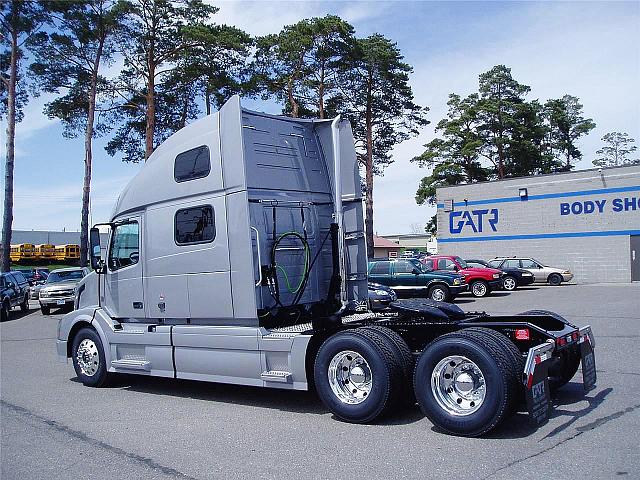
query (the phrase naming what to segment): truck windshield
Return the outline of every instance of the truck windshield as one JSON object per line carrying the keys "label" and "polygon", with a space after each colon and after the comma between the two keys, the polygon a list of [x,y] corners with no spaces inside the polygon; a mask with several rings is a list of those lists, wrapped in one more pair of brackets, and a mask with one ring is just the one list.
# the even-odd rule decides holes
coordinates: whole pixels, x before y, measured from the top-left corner
{"label": "truck windshield", "polygon": [[73,270],[75,271],[57,272],[52,272],[47,279],[48,284],[65,281],[74,280],[79,280],[83,278],[83,272],[80,270]]}
{"label": "truck windshield", "polygon": [[459,257],[455,257],[455,260],[462,269],[469,268],[469,266],[464,260]]}

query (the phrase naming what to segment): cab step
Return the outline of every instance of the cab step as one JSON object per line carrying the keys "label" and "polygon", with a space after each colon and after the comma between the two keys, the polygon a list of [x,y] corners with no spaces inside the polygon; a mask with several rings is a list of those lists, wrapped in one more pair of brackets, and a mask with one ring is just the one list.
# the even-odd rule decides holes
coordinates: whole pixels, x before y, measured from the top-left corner
{"label": "cab step", "polygon": [[271,370],[269,371],[264,371],[261,375],[261,379],[265,381],[287,383],[291,381],[291,373],[286,371]]}
{"label": "cab step", "polygon": [[111,366],[117,369],[149,371],[151,370],[151,365],[149,361],[135,360],[129,359],[111,360]]}

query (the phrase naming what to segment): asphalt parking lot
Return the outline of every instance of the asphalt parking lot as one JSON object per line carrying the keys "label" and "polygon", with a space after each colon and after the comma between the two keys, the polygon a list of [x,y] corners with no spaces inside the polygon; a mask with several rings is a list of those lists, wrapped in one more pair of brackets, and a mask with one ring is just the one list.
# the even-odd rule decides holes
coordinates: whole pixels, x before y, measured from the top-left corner
{"label": "asphalt parking lot", "polygon": [[132,478],[339,478],[362,479],[385,478],[527,479],[552,478],[640,478],[640,372],[637,367],[640,338],[640,284],[546,287],[533,287],[478,300],[462,295],[457,302],[463,309],[493,313],[515,313],[534,308],[556,311],[579,325],[592,324],[597,344],[598,386],[584,398],[579,373],[555,398],[551,421],[537,430],[530,427],[522,411],[486,437],[477,439],[458,438],[439,433],[415,406],[375,425],[353,425],[334,420],[314,394],[122,375],[109,389],[88,389],[77,381],[72,365],[58,364],[54,345],[59,314],[43,317],[33,304],[30,314],[17,313],[0,327],[1,349],[1,479]]}

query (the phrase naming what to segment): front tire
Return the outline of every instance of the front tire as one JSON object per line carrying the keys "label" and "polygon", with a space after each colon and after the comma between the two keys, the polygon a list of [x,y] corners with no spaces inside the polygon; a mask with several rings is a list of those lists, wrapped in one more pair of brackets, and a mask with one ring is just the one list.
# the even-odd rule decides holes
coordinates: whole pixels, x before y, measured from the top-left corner
{"label": "front tire", "polygon": [[467,331],[447,334],[436,339],[425,348],[415,369],[414,388],[419,405],[424,414],[438,427],[450,434],[473,437],[479,436],[496,427],[517,404],[515,369],[510,367],[510,358],[500,343],[491,335],[481,331]]}
{"label": "front tire", "polygon": [[319,349],[314,366],[314,378],[316,389],[321,400],[332,413],[344,421],[356,423],[366,423],[371,422],[388,411],[397,404],[402,394],[402,368],[393,350],[379,333],[365,329],[354,329],[335,334],[328,338]]}
{"label": "front tire", "polygon": [[471,283],[470,288],[471,292],[474,297],[479,298],[487,296],[490,292],[488,284],[483,280],[476,280]]}
{"label": "front tire", "polygon": [[507,291],[514,291],[517,287],[517,283],[516,279],[512,276],[508,275],[510,276],[506,276],[503,280],[503,288]]}
{"label": "front tire", "polygon": [[8,301],[4,301],[0,309],[0,320],[3,322],[8,320],[10,315],[10,305]]}
{"label": "front tire", "polygon": [[548,283],[553,286],[560,286],[563,280],[561,275],[555,273],[548,276]]}
{"label": "front tire", "polygon": [[95,330],[88,327],[83,327],[76,335],[73,340],[72,355],[73,365],[79,380],[86,386],[95,387],[102,387],[107,381],[108,375],[103,347],[100,338]]}
{"label": "front tire", "polygon": [[428,292],[428,296],[431,300],[444,302],[448,302],[451,298],[449,290],[446,286],[442,285],[435,285],[430,288]]}
{"label": "front tire", "polygon": [[46,315],[50,315],[50,311],[51,311],[49,306],[41,305],[41,313],[46,316]]}
{"label": "front tire", "polygon": [[29,295],[30,294],[26,293],[23,301],[20,305],[20,308],[23,313],[25,313],[29,311]]}

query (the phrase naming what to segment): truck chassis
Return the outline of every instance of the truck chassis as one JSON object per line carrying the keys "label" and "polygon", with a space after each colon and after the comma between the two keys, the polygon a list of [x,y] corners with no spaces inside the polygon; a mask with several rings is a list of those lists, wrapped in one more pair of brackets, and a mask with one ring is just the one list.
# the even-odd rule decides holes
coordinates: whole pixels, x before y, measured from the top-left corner
{"label": "truck chassis", "polygon": [[[176,367],[176,347],[172,344],[173,372],[155,373],[164,376],[256,385],[276,388],[305,389],[314,386],[322,402],[340,420],[357,423],[368,423],[417,402],[425,415],[440,429],[453,435],[480,436],[493,429],[525,402],[533,425],[542,425],[549,418],[551,393],[571,380],[581,363],[585,392],[594,387],[596,379],[593,335],[589,326],[579,328],[553,312],[535,310],[508,316],[495,316],[480,312],[464,312],[456,305],[428,300],[396,301],[388,312],[353,314],[286,326],[260,329],[260,354],[266,358],[260,378],[238,381],[230,378],[180,375]],[[109,341],[98,311],[94,310],[91,321],[76,323],[74,328],[59,335],[58,352],[64,361],[71,357],[79,379],[87,386],[103,386],[114,372],[154,375],[152,364],[133,359],[111,360],[113,347],[103,348]],[[176,325],[144,325],[148,332],[166,328],[171,336]],[[111,324],[115,334],[131,325]]]}

